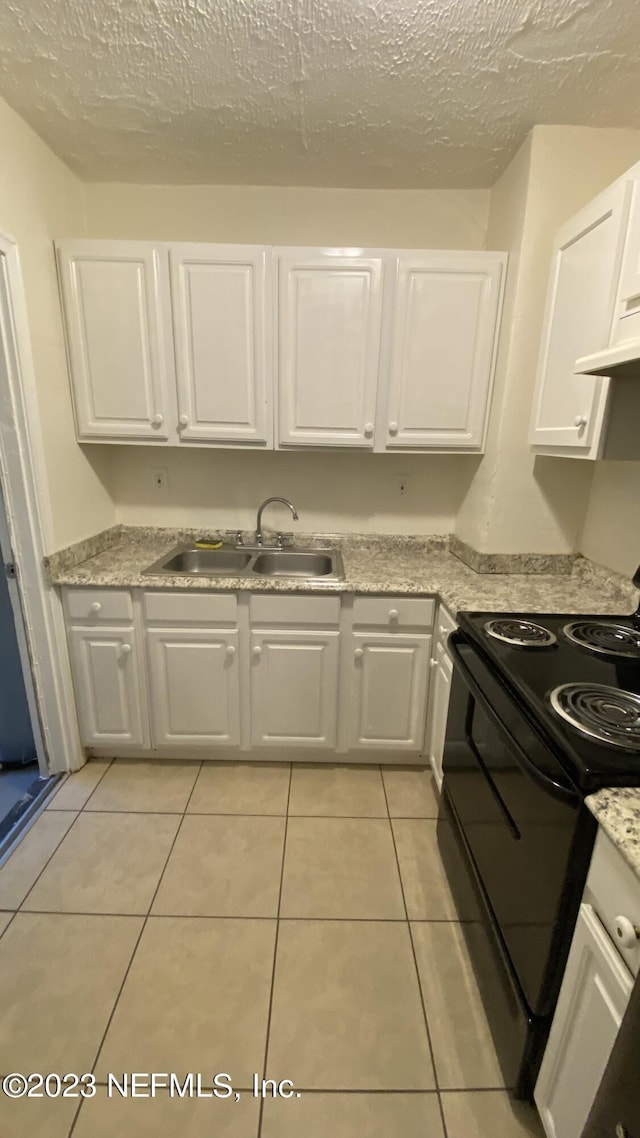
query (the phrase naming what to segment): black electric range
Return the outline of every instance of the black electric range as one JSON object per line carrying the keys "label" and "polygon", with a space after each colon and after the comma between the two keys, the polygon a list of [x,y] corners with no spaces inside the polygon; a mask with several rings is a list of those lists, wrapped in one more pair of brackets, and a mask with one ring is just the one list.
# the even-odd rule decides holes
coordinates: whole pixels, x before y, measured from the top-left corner
{"label": "black electric range", "polygon": [[458,614],[459,628],[448,638],[453,671],[443,762],[443,780],[438,825],[438,842],[484,1002],[507,1088],[518,1098],[531,1098],[561,982],[597,828],[584,797],[601,787],[640,784],[640,613],[622,617],[465,612]]}

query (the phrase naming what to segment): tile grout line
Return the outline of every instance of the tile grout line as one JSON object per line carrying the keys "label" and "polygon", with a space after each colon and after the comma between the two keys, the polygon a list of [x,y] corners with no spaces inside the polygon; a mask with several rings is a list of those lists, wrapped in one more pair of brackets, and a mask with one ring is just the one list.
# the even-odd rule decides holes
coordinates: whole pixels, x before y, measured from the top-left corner
{"label": "tile grout line", "polygon": [[[151,911],[169,860],[171,856],[186,815],[187,808],[195,789],[204,761],[201,760],[190,792],[182,812],[181,818],[166,858],[155,889],[151,898],[146,916],[144,916],[141,928],[117,993],[94,1059],[91,1070],[94,1071],[97,1064],[129,974],[142,937],[147,926]],[[67,1138],[72,1138],[84,1101],[83,1099],[79,1105],[68,1133]]]}
{"label": "tile grout line", "polygon": [[[274,993],[280,923],[280,915],[284,878],[289,814],[289,806],[291,794],[293,767],[293,763],[289,762],[289,780],[287,796],[285,822],[283,839],[282,860],[276,918],[276,925],[273,955],[273,961],[267,1018],[263,1070],[262,1075],[264,1079],[267,1075],[267,1067]],[[261,1138],[265,1099],[260,1099],[257,1133],[257,1138]]]}
{"label": "tile grout line", "polygon": [[437,1095],[444,1138],[447,1138],[447,1130],[435,1059],[434,1049],[430,1031],[425,999],[421,982],[411,924],[409,916],[393,824],[388,801],[383,769],[381,764],[380,773],[387,809],[389,824],[406,917],[407,927],[415,971],[432,1066],[435,1088]]}
{"label": "tile grout line", "polygon": [[80,809],[81,813],[85,808],[92,797],[109,771],[115,763],[116,759],[112,757],[95,786],[93,788]]}

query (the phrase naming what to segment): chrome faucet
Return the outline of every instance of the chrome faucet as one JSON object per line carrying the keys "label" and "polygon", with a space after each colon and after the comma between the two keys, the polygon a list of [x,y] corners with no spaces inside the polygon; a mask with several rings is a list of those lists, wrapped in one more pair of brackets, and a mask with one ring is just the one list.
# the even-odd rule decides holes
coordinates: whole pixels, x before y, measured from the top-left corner
{"label": "chrome faucet", "polygon": [[262,519],[263,511],[269,503],[279,502],[287,506],[291,511],[294,520],[298,521],[298,514],[294,505],[288,500],[282,497],[275,496],[270,497],[263,501],[258,510],[257,517],[255,540],[257,546],[263,546]]}

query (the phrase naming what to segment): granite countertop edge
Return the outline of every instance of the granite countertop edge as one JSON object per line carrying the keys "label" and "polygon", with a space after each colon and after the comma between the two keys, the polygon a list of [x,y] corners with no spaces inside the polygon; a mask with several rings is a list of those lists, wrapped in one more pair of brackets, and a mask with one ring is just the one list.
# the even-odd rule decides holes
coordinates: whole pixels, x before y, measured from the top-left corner
{"label": "granite countertop edge", "polygon": [[625,861],[635,873],[636,877],[640,880],[640,788],[628,787],[602,788],[586,798],[586,804],[602,829],[620,852]]}

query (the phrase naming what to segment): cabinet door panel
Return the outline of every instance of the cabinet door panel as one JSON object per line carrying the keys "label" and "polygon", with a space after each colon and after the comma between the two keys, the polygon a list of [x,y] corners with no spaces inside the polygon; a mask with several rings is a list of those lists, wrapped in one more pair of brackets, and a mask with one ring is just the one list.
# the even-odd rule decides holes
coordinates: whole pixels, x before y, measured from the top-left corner
{"label": "cabinet door panel", "polygon": [[173,380],[170,345],[166,339],[170,318],[168,283],[163,256],[158,248],[145,242],[64,242],[57,246],[78,437],[167,440],[170,432],[171,404],[167,392]]}
{"label": "cabinet door panel", "polygon": [[553,1138],[579,1138],[604,1071],[633,985],[632,977],[619,957],[590,905],[582,903],[552,1026],[535,1090],[535,1099],[547,1134]]}
{"label": "cabinet door panel", "polygon": [[433,448],[479,448],[482,444],[491,383],[505,260],[504,255],[450,253],[419,257],[400,255],[394,309],[387,419],[381,433],[386,448],[402,447]]}
{"label": "cabinet door panel", "polygon": [[427,747],[430,764],[439,790],[443,779],[442,763],[447,721],[450,691],[452,679],[452,663],[444,645],[438,644],[431,672],[431,694],[429,722],[427,732]]}
{"label": "cabinet door panel", "polygon": [[350,715],[351,720],[350,747],[356,749],[389,749],[419,752],[423,744],[428,681],[429,650],[431,638],[427,636],[410,636],[353,634],[354,663]]}
{"label": "cabinet door panel", "polygon": [[324,446],[329,445],[372,447],[373,443],[381,332],[382,298],[382,261],[378,259],[323,257],[316,251],[282,251],[279,256],[279,444]]}
{"label": "cabinet door panel", "polygon": [[158,745],[173,743],[239,745],[238,635],[236,631],[153,629],[147,632],[153,741]]}
{"label": "cabinet door panel", "polygon": [[252,741],[255,746],[300,746],[330,749],[335,747],[337,724],[338,670],[338,632],[279,632],[252,632],[251,637],[251,699]]}
{"label": "cabinet door panel", "polygon": [[560,231],[555,242],[542,336],[530,439],[531,444],[572,450],[587,455],[601,428],[608,379],[575,374],[575,363],[578,358],[605,348],[609,342],[629,199],[628,184],[617,183],[592,202]]}
{"label": "cabinet door panel", "polygon": [[271,440],[272,432],[269,420],[271,375],[268,324],[270,317],[268,268],[271,258],[264,247],[173,245],[170,251],[171,281],[174,311],[179,410],[181,418],[180,437],[186,439],[265,444]]}
{"label": "cabinet door panel", "polygon": [[69,630],[70,651],[81,737],[84,745],[103,745],[107,744],[144,745],[147,741],[141,713],[143,702],[140,655],[133,627],[114,629],[74,627]]}

